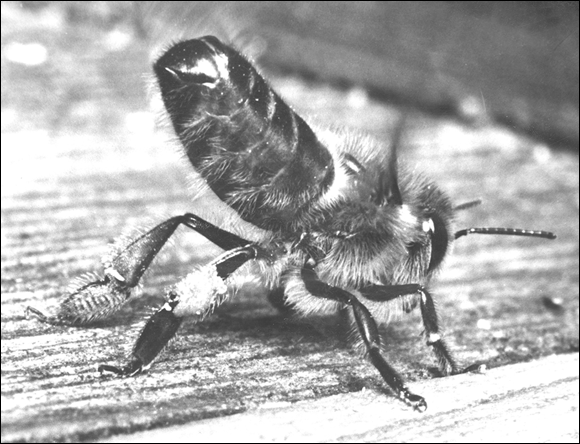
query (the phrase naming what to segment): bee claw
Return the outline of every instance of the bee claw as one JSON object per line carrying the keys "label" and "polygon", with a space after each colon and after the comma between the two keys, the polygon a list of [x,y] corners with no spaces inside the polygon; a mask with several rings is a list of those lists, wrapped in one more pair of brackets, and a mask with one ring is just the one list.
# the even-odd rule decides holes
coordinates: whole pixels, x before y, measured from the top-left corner
{"label": "bee claw", "polygon": [[29,318],[31,314],[38,319],[43,322],[50,322],[48,317],[42,312],[30,306],[26,306],[25,313],[26,319],[30,319]]}
{"label": "bee claw", "polygon": [[143,367],[142,363],[138,360],[132,360],[130,363],[122,367],[115,366],[103,364],[98,366],[98,371],[102,377],[104,373],[111,373],[117,376],[124,377],[128,377],[137,375],[143,371]]}
{"label": "bee claw", "polygon": [[118,376],[122,376],[124,371],[120,368],[115,366],[107,365],[99,365],[97,369],[101,376],[103,376],[105,372],[106,373],[112,373]]}
{"label": "bee claw", "polygon": [[418,395],[410,394],[409,393],[405,400],[407,403],[413,407],[413,409],[421,413],[425,412],[427,409],[427,405],[426,400],[422,397]]}
{"label": "bee claw", "polygon": [[71,325],[67,320],[62,318],[58,315],[47,315],[31,306],[27,306],[25,311],[25,315],[28,320],[31,315],[35,318],[44,323],[52,325]]}
{"label": "bee claw", "polygon": [[458,373],[461,373],[459,374],[468,373],[477,373],[482,374],[486,373],[487,369],[487,368],[486,364],[477,364],[477,363],[467,367]]}

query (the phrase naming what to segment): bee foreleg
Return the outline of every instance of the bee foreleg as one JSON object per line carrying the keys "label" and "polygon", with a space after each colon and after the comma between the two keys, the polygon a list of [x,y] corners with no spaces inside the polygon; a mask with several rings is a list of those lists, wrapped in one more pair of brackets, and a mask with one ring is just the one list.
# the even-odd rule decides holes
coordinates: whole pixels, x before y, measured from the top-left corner
{"label": "bee foreleg", "polygon": [[421,312],[427,340],[427,344],[431,346],[438,360],[440,370],[443,375],[460,373],[460,371],[455,360],[452,355],[446,342],[442,336],[439,325],[439,321],[433,297],[425,288],[421,287],[419,291],[421,297],[420,302]]}
{"label": "bee foreleg", "polygon": [[422,318],[425,330],[425,334],[427,339],[427,344],[431,346],[438,360],[440,372],[445,375],[459,373],[457,364],[451,353],[447,344],[444,339],[440,330],[439,321],[433,297],[424,287],[418,284],[405,284],[403,285],[395,285],[389,286],[375,285],[359,289],[362,295],[372,300],[379,301],[388,301],[400,297],[414,293],[419,293]]}
{"label": "bee foreleg", "polygon": [[199,321],[209,314],[227,298],[227,286],[225,282],[232,273],[249,260],[260,258],[264,253],[261,248],[251,243],[243,247],[235,248],[224,253],[211,263],[196,269],[177,284],[169,288],[166,293],[166,303],[154,314],[149,318],[134,347],[132,354],[132,358],[128,364],[122,367],[99,365],[99,372],[111,372],[121,376],[132,376],[148,368],[167,343],[174,337],[184,317],[189,316]]}
{"label": "bee foreleg", "polygon": [[405,402],[418,411],[425,411],[427,407],[426,402],[424,398],[409,391],[403,379],[398,373],[386,360],[380,353],[380,335],[376,323],[368,310],[354,295],[340,288],[331,286],[319,280],[313,269],[304,267],[302,270],[302,278],[308,291],[313,295],[340,302],[351,307],[352,307],[359,333],[363,340],[372,363],[377,369],[385,381],[394,392]]}

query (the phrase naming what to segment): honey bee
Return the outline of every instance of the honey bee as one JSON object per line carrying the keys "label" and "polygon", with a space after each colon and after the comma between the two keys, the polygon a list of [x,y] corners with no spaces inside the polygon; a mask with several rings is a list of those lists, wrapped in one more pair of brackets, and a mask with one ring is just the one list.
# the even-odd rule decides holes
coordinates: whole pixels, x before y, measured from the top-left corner
{"label": "honey bee", "polygon": [[172,217],[133,240],[116,247],[104,261],[103,276],[80,286],[63,300],[56,314],[48,316],[31,307],[27,309],[46,323],[84,325],[111,315],[125,303],[155,257],[180,224],[191,228],[225,251],[214,260],[197,268],[166,290],[165,303],[147,322],[134,347],[130,361],[123,366],[101,365],[98,370],[128,377],[146,370],[176,332],[185,317],[201,321],[238,290],[241,281],[250,276],[261,281],[285,306],[302,315],[335,313],[344,309],[369,358],[393,392],[404,402],[422,412],[428,407],[424,398],[412,392],[381,352],[381,338],[377,325],[386,322],[391,312],[420,307],[426,341],[434,350],[442,375],[465,372],[454,359],[442,335],[429,284],[455,239],[472,233],[516,235],[555,239],[551,232],[501,228],[471,228],[453,232],[454,214],[478,203],[472,202],[456,206],[432,181],[398,167],[397,152],[404,126],[399,124],[388,144],[344,131],[316,131],[281,99],[243,54],[211,36],[176,43],[155,62],[154,70],[165,109],[188,159],[212,192],[252,228],[240,234],[213,224],[192,213]]}

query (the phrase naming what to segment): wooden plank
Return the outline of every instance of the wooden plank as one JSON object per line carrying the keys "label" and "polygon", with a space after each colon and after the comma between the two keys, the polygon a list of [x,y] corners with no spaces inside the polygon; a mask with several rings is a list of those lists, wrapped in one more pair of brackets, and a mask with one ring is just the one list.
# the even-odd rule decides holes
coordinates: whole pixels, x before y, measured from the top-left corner
{"label": "wooden plank", "polygon": [[427,412],[423,414],[400,408],[398,403],[377,393],[367,391],[331,396],[323,399],[284,405],[267,404],[248,412],[226,417],[204,420],[193,423],[119,437],[101,442],[177,442],[419,442],[577,442],[579,434],[577,410],[579,406],[578,354],[544,358],[536,361],[511,365],[491,370],[484,375],[469,374],[417,383],[416,386],[432,400]]}

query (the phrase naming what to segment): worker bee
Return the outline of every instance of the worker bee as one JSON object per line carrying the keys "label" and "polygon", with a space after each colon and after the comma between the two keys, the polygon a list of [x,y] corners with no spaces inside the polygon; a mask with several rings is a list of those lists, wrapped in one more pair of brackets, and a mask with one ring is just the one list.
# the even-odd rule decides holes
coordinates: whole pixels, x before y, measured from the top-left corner
{"label": "worker bee", "polygon": [[404,402],[422,412],[428,407],[424,398],[412,392],[382,354],[378,324],[386,322],[391,312],[420,307],[426,341],[434,350],[442,375],[465,372],[454,359],[442,335],[435,304],[429,285],[455,239],[472,233],[516,235],[555,239],[551,232],[501,228],[475,228],[453,231],[455,213],[478,203],[472,202],[456,206],[432,181],[398,167],[397,150],[405,125],[398,125],[387,145],[359,135],[341,131],[315,130],[282,100],[241,53],[211,36],[176,43],[155,62],[154,69],[164,107],[188,159],[204,182],[199,186],[208,188],[245,223],[212,224],[192,212],[170,218],[133,240],[118,244],[105,259],[103,276],[83,284],[65,298],[56,314],[48,316],[33,308],[27,308],[46,323],[84,325],[109,316],[125,303],[155,257],[180,224],[191,228],[225,251],[214,260],[193,270],[179,282],[166,289],[164,304],[147,322],[135,344],[130,361],[123,366],[101,365],[98,370],[128,377],[146,370],[176,332],[185,317],[200,322],[236,292],[244,278],[259,279],[284,306],[302,315],[345,311],[369,358],[393,392]]}

